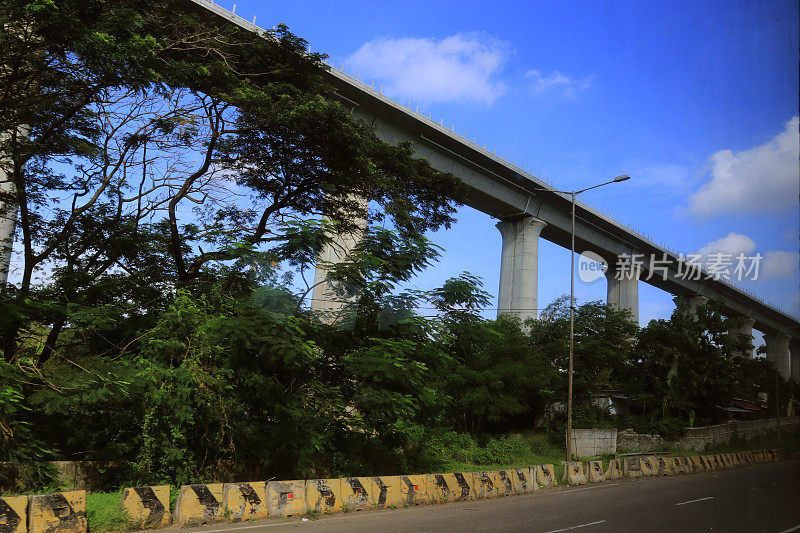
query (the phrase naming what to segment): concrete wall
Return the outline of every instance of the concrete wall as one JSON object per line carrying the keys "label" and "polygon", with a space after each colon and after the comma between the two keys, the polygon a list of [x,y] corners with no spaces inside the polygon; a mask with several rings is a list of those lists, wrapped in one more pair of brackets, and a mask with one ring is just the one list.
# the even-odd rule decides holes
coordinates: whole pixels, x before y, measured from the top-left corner
{"label": "concrete wall", "polygon": [[607,453],[615,454],[617,449],[617,429],[572,429],[572,433],[571,438],[572,442],[571,451],[574,456],[579,457],[592,457]]}
{"label": "concrete wall", "polygon": [[640,434],[630,430],[625,430],[618,433],[617,446],[620,451],[640,452],[649,451],[655,451],[662,450],[668,447],[666,442],[659,434]]}
{"label": "concrete wall", "polygon": [[[777,426],[777,419],[765,419],[767,420],[744,421],[734,421],[718,425],[692,428],[687,428],[686,434],[682,439],[672,442],[665,441],[660,435],[646,434],[639,434],[627,429],[619,433],[617,439],[617,446],[620,450],[629,451],[654,451],[673,446],[696,450],[703,450],[707,444],[727,442],[735,436],[742,438],[749,439],[774,432]],[[796,430],[800,425],[800,417],[788,417],[780,419],[780,426],[782,430]]]}

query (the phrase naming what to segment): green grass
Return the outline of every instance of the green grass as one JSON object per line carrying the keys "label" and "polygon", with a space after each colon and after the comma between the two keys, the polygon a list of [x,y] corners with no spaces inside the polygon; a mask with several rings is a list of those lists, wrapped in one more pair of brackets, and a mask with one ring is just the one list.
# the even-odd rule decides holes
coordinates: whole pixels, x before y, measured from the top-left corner
{"label": "green grass", "polygon": [[87,493],[86,498],[86,512],[88,527],[89,531],[96,532],[123,531],[132,529],[132,525],[130,519],[121,508],[121,492],[114,492],[112,493]]}
{"label": "green grass", "polygon": [[520,468],[543,464],[553,464],[558,480],[563,473],[563,464],[564,454],[563,447],[551,441],[547,435],[528,432],[487,438],[479,442],[470,435],[448,432],[430,439],[427,452],[430,458],[426,473],[439,472],[465,472],[485,470],[498,470]]}
{"label": "green grass", "polygon": [[[529,432],[477,439],[467,434],[456,433],[452,431],[429,437],[425,452],[426,458],[425,465],[419,473],[450,472],[462,472],[511,469],[544,464],[553,464],[557,481],[562,479],[564,468],[562,462],[564,458],[563,444],[546,435]],[[703,454],[733,453],[750,450],[779,448],[796,453],[800,450],[800,431],[782,432],[779,442],[776,433],[761,436],[748,440],[736,438],[727,443],[707,446],[703,452],[688,449],[674,448],[668,449],[672,456],[687,456]],[[576,460],[601,459],[607,466],[609,459],[615,458],[611,453],[594,458],[580,458]]]}

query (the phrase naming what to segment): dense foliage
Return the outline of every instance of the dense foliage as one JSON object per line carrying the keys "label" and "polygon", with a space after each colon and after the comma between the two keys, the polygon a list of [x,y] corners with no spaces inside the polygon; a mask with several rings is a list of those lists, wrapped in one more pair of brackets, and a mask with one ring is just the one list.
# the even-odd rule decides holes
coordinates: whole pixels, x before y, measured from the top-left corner
{"label": "dense foliage", "polygon": [[[436,261],[438,250],[423,234],[449,225],[464,188],[458,180],[413,157],[411,145],[380,142],[370,125],[354,120],[323,80],[321,57],[307,53],[305,42],[280,26],[263,38],[212,24],[167,2],[140,0],[9,0],[0,4],[0,62],[0,121],[3,180],[0,195],[4,216],[18,216],[17,249],[9,282],[0,293],[0,460],[18,464],[26,487],[42,486],[51,474],[40,462],[52,458],[115,461],[126,483],[178,483],[206,479],[233,464],[280,476],[388,472],[421,467],[438,446],[477,449],[475,438],[510,429],[559,432],[564,422],[569,302],[556,300],[535,322],[481,318],[489,299],[478,278],[466,273],[431,291],[402,290],[413,275]],[[732,358],[739,346],[725,333],[736,324],[711,305],[693,319],[681,311],[640,331],[625,313],[595,302],[578,307],[576,317],[575,378],[576,425],[614,423],[594,399],[615,390],[642,404],[640,424],[714,420],[735,394],[754,395],[775,386],[774,371],[756,361]],[[348,323],[325,324],[310,313],[305,303],[316,258],[337,234],[353,236],[359,243],[329,274],[348,288]],[[500,438],[486,441],[500,454],[514,443]],[[363,234],[353,220],[379,221]]]}

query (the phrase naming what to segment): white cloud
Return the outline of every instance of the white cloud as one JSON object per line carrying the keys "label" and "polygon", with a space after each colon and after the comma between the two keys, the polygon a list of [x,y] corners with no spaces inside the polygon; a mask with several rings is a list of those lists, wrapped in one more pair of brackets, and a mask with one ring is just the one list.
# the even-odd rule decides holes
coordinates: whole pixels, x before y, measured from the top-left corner
{"label": "white cloud", "polygon": [[[731,269],[737,265],[736,258],[741,253],[747,258],[756,257],[756,244],[753,239],[745,235],[733,232],[724,237],[709,243],[696,252],[702,256],[701,262],[706,265],[714,261],[713,255],[718,254],[729,255],[732,262]],[[790,278],[797,275],[800,262],[800,254],[781,250],[771,250],[762,254],[758,270],[758,279]],[[745,265],[749,266],[752,262],[748,261]]]}
{"label": "white cloud", "polygon": [[800,260],[798,253],[777,250],[766,252],[762,260],[761,271],[760,277],[765,279],[774,278],[787,278],[795,276],[798,271],[798,264]]}
{"label": "white cloud", "polygon": [[703,216],[725,213],[749,213],[797,206],[800,192],[800,136],[798,132],[799,120],[797,116],[787,122],[783,131],[764,144],[738,152],[723,149],[708,158],[711,165],[711,179],[689,198],[689,209],[692,213]]}
{"label": "white cloud", "polygon": [[727,236],[711,242],[696,252],[706,258],[713,254],[721,253],[735,256],[741,253],[749,254],[755,250],[756,245],[753,239],[745,235],[732,232]]}
{"label": "white cloud", "polygon": [[363,80],[375,79],[382,81],[386,95],[405,100],[409,99],[421,103],[444,102],[470,102],[490,105],[507,90],[505,85],[496,78],[510,53],[510,46],[485,34],[468,33],[454,35],[441,40],[429,38],[402,38],[398,39],[382,38],[369,41],[347,58],[345,64],[350,71],[355,70]]}
{"label": "white cloud", "polygon": [[588,77],[578,80],[564,75],[557,70],[546,76],[542,74],[539,70],[530,70],[525,73],[525,77],[531,80],[531,88],[535,93],[556,92],[571,97],[591,86],[593,77]]}

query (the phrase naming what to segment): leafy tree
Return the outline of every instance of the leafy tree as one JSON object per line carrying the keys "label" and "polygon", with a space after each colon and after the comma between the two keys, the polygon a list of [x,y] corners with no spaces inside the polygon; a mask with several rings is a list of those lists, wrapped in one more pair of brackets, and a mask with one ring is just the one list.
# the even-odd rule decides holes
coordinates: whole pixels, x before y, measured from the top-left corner
{"label": "leafy tree", "polygon": [[[575,416],[576,423],[592,424],[598,422],[594,401],[598,394],[620,389],[627,378],[631,361],[631,355],[638,326],[632,322],[629,312],[598,302],[590,302],[576,307],[574,315],[573,402],[576,407]],[[529,321],[531,342],[548,355],[559,376],[556,387],[556,395],[559,400],[566,402],[568,387],[569,327],[569,297],[563,296],[544,308],[539,320]]]}
{"label": "leafy tree", "polygon": [[630,379],[639,381],[633,390],[648,390],[661,411],[661,418],[677,416],[685,420],[695,417],[709,422],[715,419],[718,406],[728,407],[737,389],[737,375],[741,369],[735,355],[738,351],[745,351],[750,342],[728,333],[738,325],[737,319],[724,317],[722,302],[711,302],[690,313],[686,307],[678,307],[669,320],[654,320],[640,332],[636,349],[636,365],[631,368]]}
{"label": "leafy tree", "polygon": [[480,318],[479,311],[489,303],[489,296],[482,288],[482,281],[471,274],[465,273],[458,277],[447,280],[441,288],[432,291],[432,302],[442,315],[437,322],[437,338],[443,349],[454,361],[443,380],[450,402],[446,412],[445,421],[458,429],[477,434],[518,416],[524,416],[530,419],[529,427],[533,426],[546,409],[552,394],[554,372],[552,366],[541,350],[530,342],[519,322],[502,315],[496,322]]}
{"label": "leafy tree", "polygon": [[[41,364],[50,358],[75,309],[93,304],[99,291],[128,284],[155,288],[131,294],[129,313],[165,304],[161,296],[182,287],[209,281],[223,271],[235,277],[241,273],[222,267],[232,262],[270,264],[316,254],[331,238],[330,232],[350,232],[362,198],[372,202],[371,219],[389,219],[409,243],[452,221],[453,204],[463,187],[453,176],[434,171],[424,160],[415,159],[409,144],[391,146],[379,140],[370,126],[355,120],[336,101],[332,89],[323,81],[321,56],[307,53],[306,43],[281,26],[261,37],[228,25],[217,27],[169,2],[45,2],[16,0],[0,10],[11,55],[5,59],[19,67],[2,72],[0,83],[8,100],[0,117],[0,130],[12,132],[0,148],[12,156],[4,160],[11,187],[1,199],[6,210],[18,208],[22,245],[21,283],[7,288],[4,303],[18,310],[3,332],[5,357],[16,357],[21,330],[33,321],[48,328],[38,359]],[[308,218],[326,214],[330,224],[308,224]],[[47,270],[50,283],[35,285],[36,274]],[[23,79],[33,88],[16,92]],[[60,35],[53,24],[71,28]]]}

